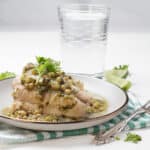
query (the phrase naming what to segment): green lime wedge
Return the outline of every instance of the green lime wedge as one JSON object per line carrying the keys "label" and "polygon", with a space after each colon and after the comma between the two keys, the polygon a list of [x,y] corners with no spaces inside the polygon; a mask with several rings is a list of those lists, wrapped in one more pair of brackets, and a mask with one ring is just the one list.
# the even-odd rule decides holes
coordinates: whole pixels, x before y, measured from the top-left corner
{"label": "green lime wedge", "polygon": [[[115,71],[115,73],[114,73],[114,70],[111,70],[111,71],[107,71],[104,73],[105,78],[108,82],[110,82],[118,86],[118,87],[120,87],[121,89],[125,90],[125,91],[128,90],[131,87],[131,82],[127,80],[120,77],[120,75],[123,75],[123,74],[119,74],[121,72],[119,71],[119,73],[116,72],[117,70]],[[117,76],[119,74],[119,76]]]}

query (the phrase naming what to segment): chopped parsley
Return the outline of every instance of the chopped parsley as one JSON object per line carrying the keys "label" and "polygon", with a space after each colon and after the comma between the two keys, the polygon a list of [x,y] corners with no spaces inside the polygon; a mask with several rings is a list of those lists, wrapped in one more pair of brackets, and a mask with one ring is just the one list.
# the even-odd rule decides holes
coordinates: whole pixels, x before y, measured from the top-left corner
{"label": "chopped parsley", "polygon": [[140,135],[132,133],[128,133],[124,141],[126,142],[130,142],[137,143],[140,141],[142,141],[142,139]]}
{"label": "chopped parsley", "polygon": [[114,69],[119,70],[121,70],[128,69],[128,65],[118,65],[120,66],[115,66]]}
{"label": "chopped parsley", "polygon": [[8,71],[0,73],[0,80],[5,80],[3,79],[11,78],[16,76],[15,73],[9,72]]}
{"label": "chopped parsley", "polygon": [[115,140],[119,141],[120,139],[121,138],[117,136],[116,135]]}

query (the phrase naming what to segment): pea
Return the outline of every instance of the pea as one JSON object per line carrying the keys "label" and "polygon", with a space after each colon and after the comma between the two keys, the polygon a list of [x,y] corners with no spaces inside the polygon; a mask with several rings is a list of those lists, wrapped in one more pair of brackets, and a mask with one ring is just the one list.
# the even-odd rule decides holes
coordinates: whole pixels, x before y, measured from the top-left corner
{"label": "pea", "polygon": [[55,90],[59,90],[60,88],[60,86],[58,82],[56,81],[52,81],[54,82],[50,82],[52,83],[50,84],[52,89]]}
{"label": "pea", "polygon": [[50,72],[50,77],[53,77],[51,78],[55,77],[55,73],[54,72]]}
{"label": "pea", "polygon": [[98,109],[100,107],[100,103],[99,102],[95,102],[93,105],[94,108]]}
{"label": "pea", "polygon": [[37,75],[38,73],[36,69],[33,69],[32,71],[32,75]]}
{"label": "pea", "polygon": [[57,117],[52,115],[53,116],[50,115],[48,115],[44,117],[44,121],[49,121],[56,122],[57,121]]}
{"label": "pea", "polygon": [[18,110],[17,113],[17,115],[22,116],[26,116],[28,114],[23,110]]}
{"label": "pea", "polygon": [[86,110],[88,113],[92,113],[92,109],[89,105]]}
{"label": "pea", "polygon": [[28,83],[35,82],[35,80],[33,78],[29,77],[27,78],[25,78],[25,82]]}
{"label": "pea", "polygon": [[63,72],[60,72],[61,75],[65,75],[65,72],[61,71]]}
{"label": "pea", "polygon": [[40,78],[38,81],[39,86],[40,85],[43,85],[43,78]]}
{"label": "pea", "polygon": [[56,74],[55,72],[56,76],[60,76],[61,74],[61,72],[56,72]]}
{"label": "pea", "polygon": [[70,79],[66,82],[70,85],[74,84],[73,83],[73,80]]}
{"label": "pea", "polygon": [[46,86],[48,85],[50,79],[48,78],[40,78],[37,83],[37,85]]}
{"label": "pea", "polygon": [[64,91],[65,89],[65,85],[63,85],[65,84],[61,85],[61,90]]}
{"label": "pea", "polygon": [[50,77],[51,77],[51,73],[50,71],[47,75]]}
{"label": "pea", "polygon": [[51,121],[52,118],[49,116],[47,116],[43,119],[46,121]]}
{"label": "pea", "polygon": [[69,79],[69,78],[70,77],[66,76],[63,78],[65,82],[66,81]]}
{"label": "pea", "polygon": [[94,100],[93,105],[93,106],[95,109],[99,109],[100,107],[101,106],[99,101]]}
{"label": "pea", "polygon": [[71,88],[71,86],[67,81],[65,84],[65,88]]}
{"label": "pea", "polygon": [[69,89],[65,89],[65,93],[67,94],[71,94],[71,90]]}
{"label": "pea", "polygon": [[27,116],[23,116],[22,119],[27,119]]}
{"label": "pea", "polygon": [[62,78],[60,76],[56,78],[56,81],[60,83],[62,80]]}
{"label": "pea", "polygon": [[35,115],[37,115],[41,113],[39,109],[36,110],[32,113]]}
{"label": "pea", "polygon": [[64,97],[64,99],[72,99],[73,100],[75,98],[74,95],[70,94],[65,94]]}

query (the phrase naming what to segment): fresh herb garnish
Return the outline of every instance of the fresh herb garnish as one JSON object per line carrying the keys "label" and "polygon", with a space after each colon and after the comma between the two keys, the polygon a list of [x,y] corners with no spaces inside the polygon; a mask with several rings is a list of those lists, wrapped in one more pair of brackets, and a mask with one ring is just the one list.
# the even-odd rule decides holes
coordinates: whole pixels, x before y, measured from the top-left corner
{"label": "fresh herb garnish", "polygon": [[115,66],[114,69],[119,70],[121,70],[128,69],[128,65],[118,65],[120,66]]}
{"label": "fresh herb garnish", "polygon": [[126,78],[127,77],[129,72],[128,69],[129,68],[128,65],[120,65],[116,67],[114,67],[113,71],[114,75],[116,75],[122,78]]}
{"label": "fresh herb garnish", "polygon": [[117,136],[116,135],[115,140],[119,141],[120,139],[121,138]]}
{"label": "fresh herb garnish", "polygon": [[140,135],[132,133],[128,133],[126,139],[124,141],[128,142],[139,143],[137,142],[142,141],[142,139]]}
{"label": "fresh herb garnish", "polygon": [[38,64],[36,68],[36,69],[40,76],[41,75],[46,74],[46,73],[51,72],[55,72],[60,71],[60,62],[54,60],[50,58],[40,57],[42,56],[37,56],[36,59]]}
{"label": "fresh herb garnish", "polygon": [[16,76],[15,73],[9,72],[8,71],[0,73],[0,80],[5,80],[3,79],[11,78]]}

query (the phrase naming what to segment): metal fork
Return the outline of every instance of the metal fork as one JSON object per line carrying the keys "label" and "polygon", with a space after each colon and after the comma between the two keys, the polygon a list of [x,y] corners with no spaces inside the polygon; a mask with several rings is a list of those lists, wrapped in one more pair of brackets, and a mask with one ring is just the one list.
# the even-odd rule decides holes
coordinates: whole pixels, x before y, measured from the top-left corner
{"label": "metal fork", "polygon": [[99,145],[109,143],[115,140],[115,138],[120,132],[124,130],[127,125],[128,122],[136,116],[140,114],[145,113],[145,112],[150,114],[150,99],[146,104],[139,108],[132,114],[129,117],[122,121],[117,124],[109,130],[103,133],[99,132],[100,133],[96,134],[94,139],[93,142],[94,143],[97,145]]}

